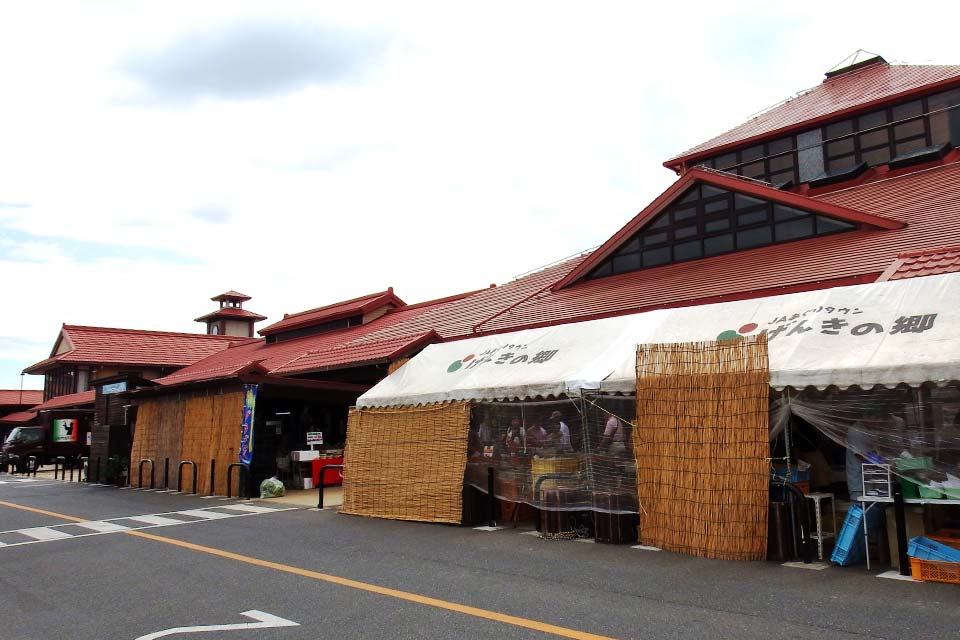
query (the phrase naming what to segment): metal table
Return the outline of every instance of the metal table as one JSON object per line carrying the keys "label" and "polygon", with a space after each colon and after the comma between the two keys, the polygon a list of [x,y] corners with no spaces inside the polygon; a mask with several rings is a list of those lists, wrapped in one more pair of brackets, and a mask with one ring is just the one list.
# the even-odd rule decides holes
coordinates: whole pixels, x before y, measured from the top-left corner
{"label": "metal table", "polygon": [[[894,501],[892,497],[866,496],[858,496],[856,500],[864,503],[863,524],[864,539],[867,569],[870,570],[870,562],[868,541],[867,516],[867,512],[878,503],[887,503],[892,504]],[[915,504],[960,505],[960,499],[913,498],[905,498],[903,502],[906,504]],[[897,530],[897,536],[906,536],[906,532]]]}

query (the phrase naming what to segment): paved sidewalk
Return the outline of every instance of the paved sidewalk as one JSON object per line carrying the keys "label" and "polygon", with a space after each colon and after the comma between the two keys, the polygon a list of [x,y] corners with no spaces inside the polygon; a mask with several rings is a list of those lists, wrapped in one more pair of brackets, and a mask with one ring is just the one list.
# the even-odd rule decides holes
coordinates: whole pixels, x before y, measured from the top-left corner
{"label": "paved sidewalk", "polygon": [[[308,490],[294,489],[287,489],[284,496],[277,498],[272,498],[260,499],[265,502],[274,502],[301,506],[316,507],[318,503],[318,488]],[[343,491],[342,486],[324,487],[324,507],[334,507],[342,505]]]}

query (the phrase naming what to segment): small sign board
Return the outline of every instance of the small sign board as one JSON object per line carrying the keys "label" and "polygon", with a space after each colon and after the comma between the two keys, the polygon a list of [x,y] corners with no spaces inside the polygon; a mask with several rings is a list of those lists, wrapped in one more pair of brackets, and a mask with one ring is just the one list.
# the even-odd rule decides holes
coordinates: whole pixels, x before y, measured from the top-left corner
{"label": "small sign board", "polygon": [[306,435],[308,445],[323,445],[323,432],[307,432]]}
{"label": "small sign board", "polygon": [[106,384],[102,385],[101,390],[102,394],[106,395],[124,392],[127,390],[127,381],[115,382],[117,383]]}
{"label": "small sign board", "polygon": [[92,432],[88,431],[87,433],[86,431],[86,444],[87,446],[91,446],[92,442]]}
{"label": "small sign board", "polygon": [[78,430],[79,423],[77,419],[53,419],[53,443],[59,443],[78,442]]}

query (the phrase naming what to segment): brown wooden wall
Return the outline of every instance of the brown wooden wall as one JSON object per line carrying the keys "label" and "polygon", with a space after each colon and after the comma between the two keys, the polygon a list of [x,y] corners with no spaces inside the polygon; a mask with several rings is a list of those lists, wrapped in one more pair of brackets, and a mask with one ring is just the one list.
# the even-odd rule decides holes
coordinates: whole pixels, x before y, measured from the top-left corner
{"label": "brown wooden wall", "polygon": [[[156,481],[158,486],[163,482],[163,459],[170,458],[170,488],[176,488],[178,464],[182,459],[196,462],[199,494],[209,494],[210,460],[216,459],[216,495],[226,495],[226,472],[229,465],[236,462],[239,445],[243,398],[239,390],[208,396],[194,396],[174,395],[145,400],[139,404],[131,457],[131,476],[136,485],[137,465],[142,458],[152,458],[157,466]],[[183,476],[184,491],[192,489],[192,480],[190,468],[185,466]]]}

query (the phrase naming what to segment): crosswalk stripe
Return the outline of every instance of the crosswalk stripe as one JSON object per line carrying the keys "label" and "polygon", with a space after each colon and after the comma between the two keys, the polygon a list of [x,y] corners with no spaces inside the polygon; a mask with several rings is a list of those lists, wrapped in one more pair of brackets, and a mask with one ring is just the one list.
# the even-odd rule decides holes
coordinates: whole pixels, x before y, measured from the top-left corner
{"label": "crosswalk stripe", "polygon": [[205,510],[185,510],[176,512],[177,515],[184,515],[207,519],[215,519],[236,517],[236,514],[228,514]]}
{"label": "crosswalk stripe", "polygon": [[73,537],[71,535],[48,527],[37,527],[35,528],[31,528],[18,530],[19,533],[36,540],[55,540]]}
{"label": "crosswalk stripe", "polygon": [[87,522],[76,523],[77,526],[103,533],[129,530],[129,527],[128,527],[110,522],[100,521],[89,521]]}
{"label": "crosswalk stripe", "polygon": [[236,504],[238,505],[233,505],[217,507],[219,509],[223,509],[239,511],[249,513],[265,513],[275,511],[275,509],[251,505]]}
{"label": "crosswalk stripe", "polygon": [[131,520],[148,524],[157,525],[163,525],[184,524],[184,521],[171,518],[166,518],[161,516],[147,515],[140,516],[133,516],[121,518],[127,520]]}

